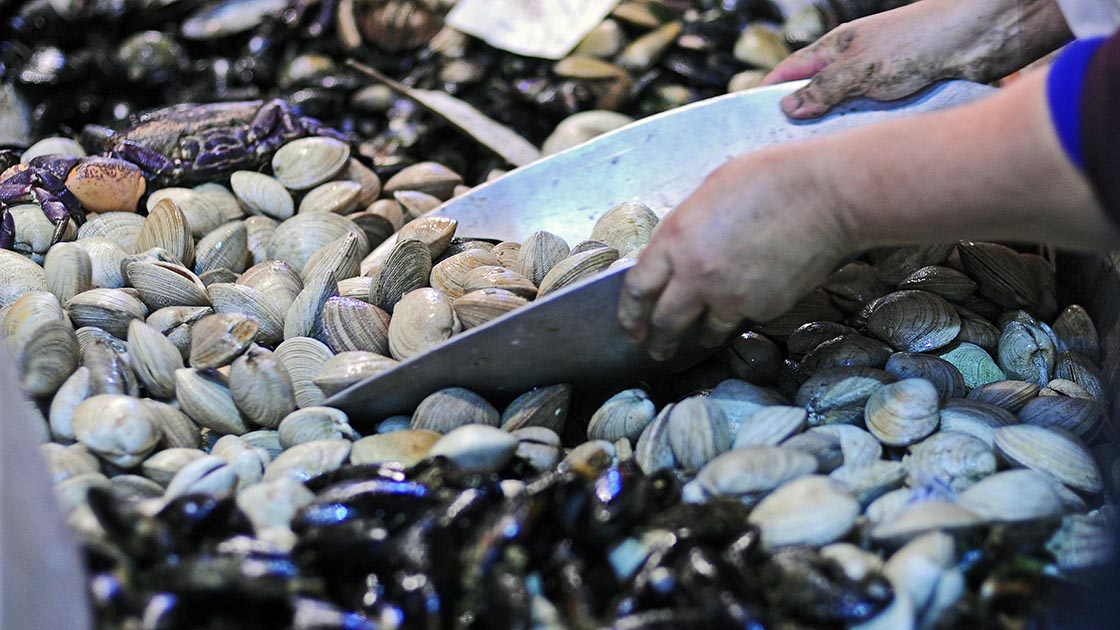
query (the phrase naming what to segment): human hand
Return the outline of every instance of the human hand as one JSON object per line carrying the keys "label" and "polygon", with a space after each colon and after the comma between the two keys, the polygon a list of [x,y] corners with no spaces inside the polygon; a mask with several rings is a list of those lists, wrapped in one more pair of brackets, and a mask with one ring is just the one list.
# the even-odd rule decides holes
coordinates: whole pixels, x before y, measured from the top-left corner
{"label": "human hand", "polygon": [[683,334],[699,321],[702,325],[700,343],[710,347],[721,343],[746,320],[767,321],[787,310],[855,250],[828,184],[817,185],[801,151],[777,148],[737,158],[713,172],[698,190],[662,220],[635,267],[628,272],[620,300],[619,318],[632,339],[647,343],[651,356],[662,361],[675,352]]}
{"label": "human hand", "polygon": [[848,98],[863,97],[884,101],[906,97],[941,79],[960,78],[986,83],[1004,77],[1057,47],[1071,36],[1054,0],[924,0],[907,6],[845,23],[785,60],[763,79],[762,85],[812,77],[808,85],[782,99],[781,108],[793,119],[818,117]]}

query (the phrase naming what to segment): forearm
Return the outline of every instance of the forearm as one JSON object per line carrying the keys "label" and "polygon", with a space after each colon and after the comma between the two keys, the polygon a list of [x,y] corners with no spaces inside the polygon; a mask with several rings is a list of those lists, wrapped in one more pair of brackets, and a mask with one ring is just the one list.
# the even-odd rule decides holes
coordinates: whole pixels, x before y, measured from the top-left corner
{"label": "forearm", "polygon": [[1045,73],[1040,72],[981,102],[947,111],[885,123],[819,139],[814,147],[802,147],[804,173],[836,199],[836,217],[855,248],[940,240],[975,239],[1043,241],[1070,248],[1108,248],[1118,245],[1116,229],[1099,204],[1084,176],[1075,169],[1064,153],[1051,124],[1045,91]]}

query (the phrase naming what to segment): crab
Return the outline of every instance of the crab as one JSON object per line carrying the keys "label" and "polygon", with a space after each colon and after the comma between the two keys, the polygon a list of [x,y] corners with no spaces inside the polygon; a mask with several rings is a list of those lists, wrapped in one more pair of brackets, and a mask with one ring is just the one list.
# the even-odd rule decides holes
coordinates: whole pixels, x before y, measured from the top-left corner
{"label": "crab", "polygon": [[88,126],[82,133],[83,143],[103,155],[80,158],[56,156],[39,156],[28,163],[12,166],[0,174],[0,248],[10,248],[14,240],[15,225],[7,207],[25,201],[37,202],[56,228],[51,243],[60,241],[71,219],[81,225],[86,211],[135,210],[146,189],[195,184],[225,178],[234,171],[260,168],[283,143],[305,136],[322,135],[345,141],[345,136],[313,119],[299,115],[281,100],[259,101],[176,105],[144,114],[133,127],[117,132],[100,126]]}

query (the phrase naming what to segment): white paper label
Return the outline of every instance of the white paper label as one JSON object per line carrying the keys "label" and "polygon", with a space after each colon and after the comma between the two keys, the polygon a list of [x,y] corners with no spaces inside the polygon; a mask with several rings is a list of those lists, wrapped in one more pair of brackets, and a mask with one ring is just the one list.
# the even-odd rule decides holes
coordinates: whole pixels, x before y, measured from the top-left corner
{"label": "white paper label", "polygon": [[525,56],[553,59],[563,58],[612,11],[618,0],[460,0],[448,15],[446,22],[455,29],[482,39],[494,47]]}

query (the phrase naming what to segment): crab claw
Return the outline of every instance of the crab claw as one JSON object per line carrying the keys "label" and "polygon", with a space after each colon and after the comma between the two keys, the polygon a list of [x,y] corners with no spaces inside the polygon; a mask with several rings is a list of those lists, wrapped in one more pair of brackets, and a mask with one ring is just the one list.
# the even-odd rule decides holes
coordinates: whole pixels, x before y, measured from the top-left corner
{"label": "crab claw", "polygon": [[65,181],[66,188],[75,195],[86,210],[94,212],[125,211],[132,212],[136,211],[139,201],[146,189],[146,183],[140,168],[132,163],[119,159],[103,157],[84,158],[70,172]]}
{"label": "crab claw", "polygon": [[15,229],[14,220],[10,212],[5,208],[0,209],[0,240],[0,249],[10,249],[14,242],[14,231]]}

